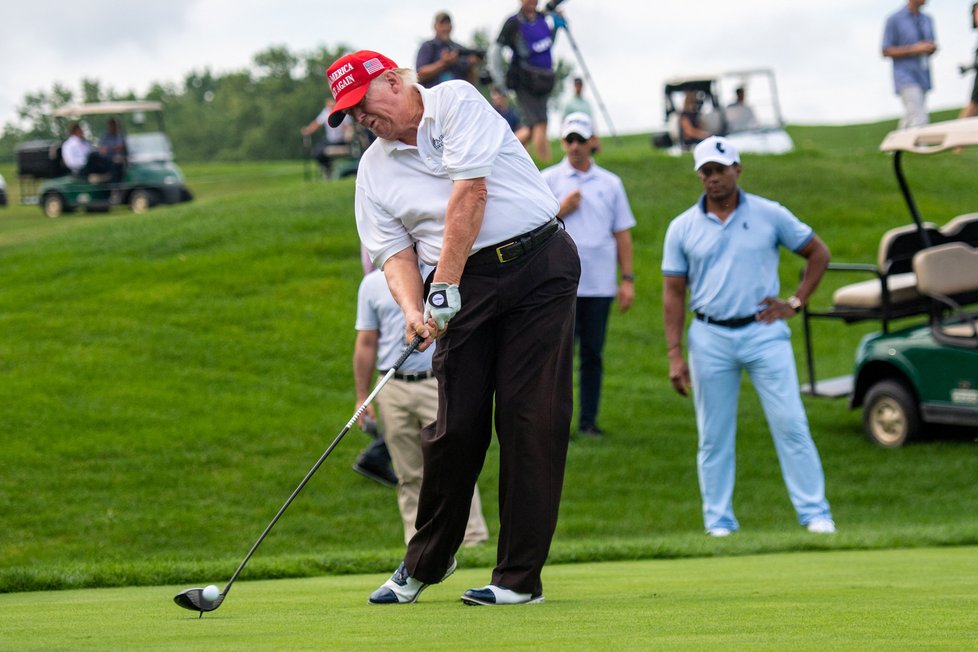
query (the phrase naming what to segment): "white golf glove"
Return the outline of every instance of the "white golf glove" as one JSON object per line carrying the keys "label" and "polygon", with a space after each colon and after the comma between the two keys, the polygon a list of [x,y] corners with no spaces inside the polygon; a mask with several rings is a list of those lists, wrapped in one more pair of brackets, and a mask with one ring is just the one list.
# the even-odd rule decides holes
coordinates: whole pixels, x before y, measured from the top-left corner
{"label": "white golf glove", "polygon": [[457,314],[461,307],[461,301],[458,286],[454,284],[442,283],[432,283],[429,292],[425,306],[423,318],[426,323],[430,317],[434,320],[439,330],[444,330],[451,319]]}

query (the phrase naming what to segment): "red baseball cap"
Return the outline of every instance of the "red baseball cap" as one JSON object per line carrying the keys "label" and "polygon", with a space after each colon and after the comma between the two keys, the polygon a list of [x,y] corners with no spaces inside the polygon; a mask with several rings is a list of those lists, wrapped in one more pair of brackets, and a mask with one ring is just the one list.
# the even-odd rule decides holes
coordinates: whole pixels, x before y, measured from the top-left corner
{"label": "red baseball cap", "polygon": [[328,124],[332,127],[338,126],[344,118],[344,111],[358,104],[366,94],[371,81],[387,70],[396,69],[397,65],[392,60],[377,52],[366,50],[362,50],[339,57],[326,72],[333,97],[337,101],[328,118]]}

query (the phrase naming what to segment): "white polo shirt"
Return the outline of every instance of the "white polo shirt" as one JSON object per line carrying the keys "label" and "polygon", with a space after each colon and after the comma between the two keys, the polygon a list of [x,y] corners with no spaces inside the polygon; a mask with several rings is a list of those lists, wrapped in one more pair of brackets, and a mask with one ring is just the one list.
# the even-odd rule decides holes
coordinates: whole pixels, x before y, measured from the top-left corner
{"label": "white polo shirt", "polygon": [[690,294],[689,309],[716,319],[729,319],[751,316],[760,310],[759,302],[766,296],[777,296],[779,292],[779,246],[798,252],[814,237],[814,231],[779,203],[741,191],[739,203],[735,211],[724,221],[705,211],[705,195],[695,205],[674,219],[667,229],[663,250],[662,273],[666,276],[686,276]]}
{"label": "white polo shirt", "polygon": [[435,266],[440,257],[444,231],[446,210],[455,180],[486,177],[487,201],[483,221],[470,254],[545,224],[556,215],[559,205],[523,146],[517,140],[505,119],[468,82],[455,80],[442,83],[428,90],[417,84],[424,106],[415,146],[378,138],[362,156],[357,175],[355,209],[359,235],[374,264],[381,268],[389,257],[415,244],[422,261]]}
{"label": "white polo shirt", "polygon": [[71,171],[76,173],[86,165],[89,154],[93,149],[92,145],[79,136],[73,134],[62,144],[62,158],[67,166]]}
{"label": "white polo shirt", "polygon": [[566,158],[558,164],[546,169],[542,173],[545,180],[559,201],[576,188],[581,190],[581,202],[577,210],[562,218],[567,231],[575,241],[581,261],[581,274],[578,291],[578,297],[615,297],[617,293],[617,242],[614,234],[630,229],[636,225],[621,179],[616,175],[592,162],[590,167],[585,173],[575,169]]}

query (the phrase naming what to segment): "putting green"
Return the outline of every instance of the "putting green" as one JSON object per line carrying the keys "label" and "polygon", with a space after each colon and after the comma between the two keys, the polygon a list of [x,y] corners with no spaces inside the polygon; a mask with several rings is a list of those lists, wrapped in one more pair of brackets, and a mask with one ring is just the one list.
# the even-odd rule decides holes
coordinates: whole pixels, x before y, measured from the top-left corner
{"label": "putting green", "polygon": [[[733,557],[550,566],[544,572],[547,602],[541,605],[492,608],[462,606],[458,598],[465,589],[488,581],[488,569],[461,569],[443,584],[429,588],[417,604],[394,607],[369,606],[365,597],[386,578],[378,575],[249,582],[246,577],[236,584],[222,608],[201,618],[172,604],[172,597],[182,586],[0,594],[0,627],[4,649],[271,649],[439,649],[661,649],[735,647],[757,649],[882,649],[907,648],[974,649],[978,641],[978,626],[974,617],[978,601],[978,548],[941,548],[903,550],[822,552]],[[217,578],[201,578],[201,586]]]}

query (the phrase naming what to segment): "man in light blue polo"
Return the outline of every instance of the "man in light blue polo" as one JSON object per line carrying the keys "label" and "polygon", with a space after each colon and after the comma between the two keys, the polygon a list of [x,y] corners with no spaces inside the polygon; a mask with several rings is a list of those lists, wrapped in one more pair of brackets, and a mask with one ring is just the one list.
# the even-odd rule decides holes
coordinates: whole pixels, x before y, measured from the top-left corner
{"label": "man in light blue polo", "polygon": [[[835,527],[825,493],[823,471],[800,396],[787,319],[797,314],[818,285],[830,260],[829,250],[811,228],[778,203],[744,192],[737,187],[741,171],[739,153],[726,138],[713,136],[700,142],[694,150],[694,167],[706,191],[697,203],[672,221],[666,233],[662,265],[664,277],[664,320],[668,351],[670,381],[677,392],[686,397],[692,388],[699,440],[697,462],[705,528],[710,536],[727,536],[740,529],[733,508],[737,406],[742,370],[746,370],[759,396],[774,441],[786,487],[801,524],[814,533],[833,533]],[[808,260],[796,293],[785,300],[779,299],[779,250],[783,246]],[[687,332],[688,365],[682,350],[687,288],[689,293],[689,309],[696,315]]]}
{"label": "man in light blue polo", "polygon": [[893,76],[895,92],[900,97],[906,111],[899,124],[900,129],[928,124],[929,120],[925,99],[926,94],[931,88],[931,76],[929,66],[929,58],[937,49],[932,18],[920,10],[927,0],[908,0],[907,5],[887,18],[882,41],[882,55],[893,60]]}

